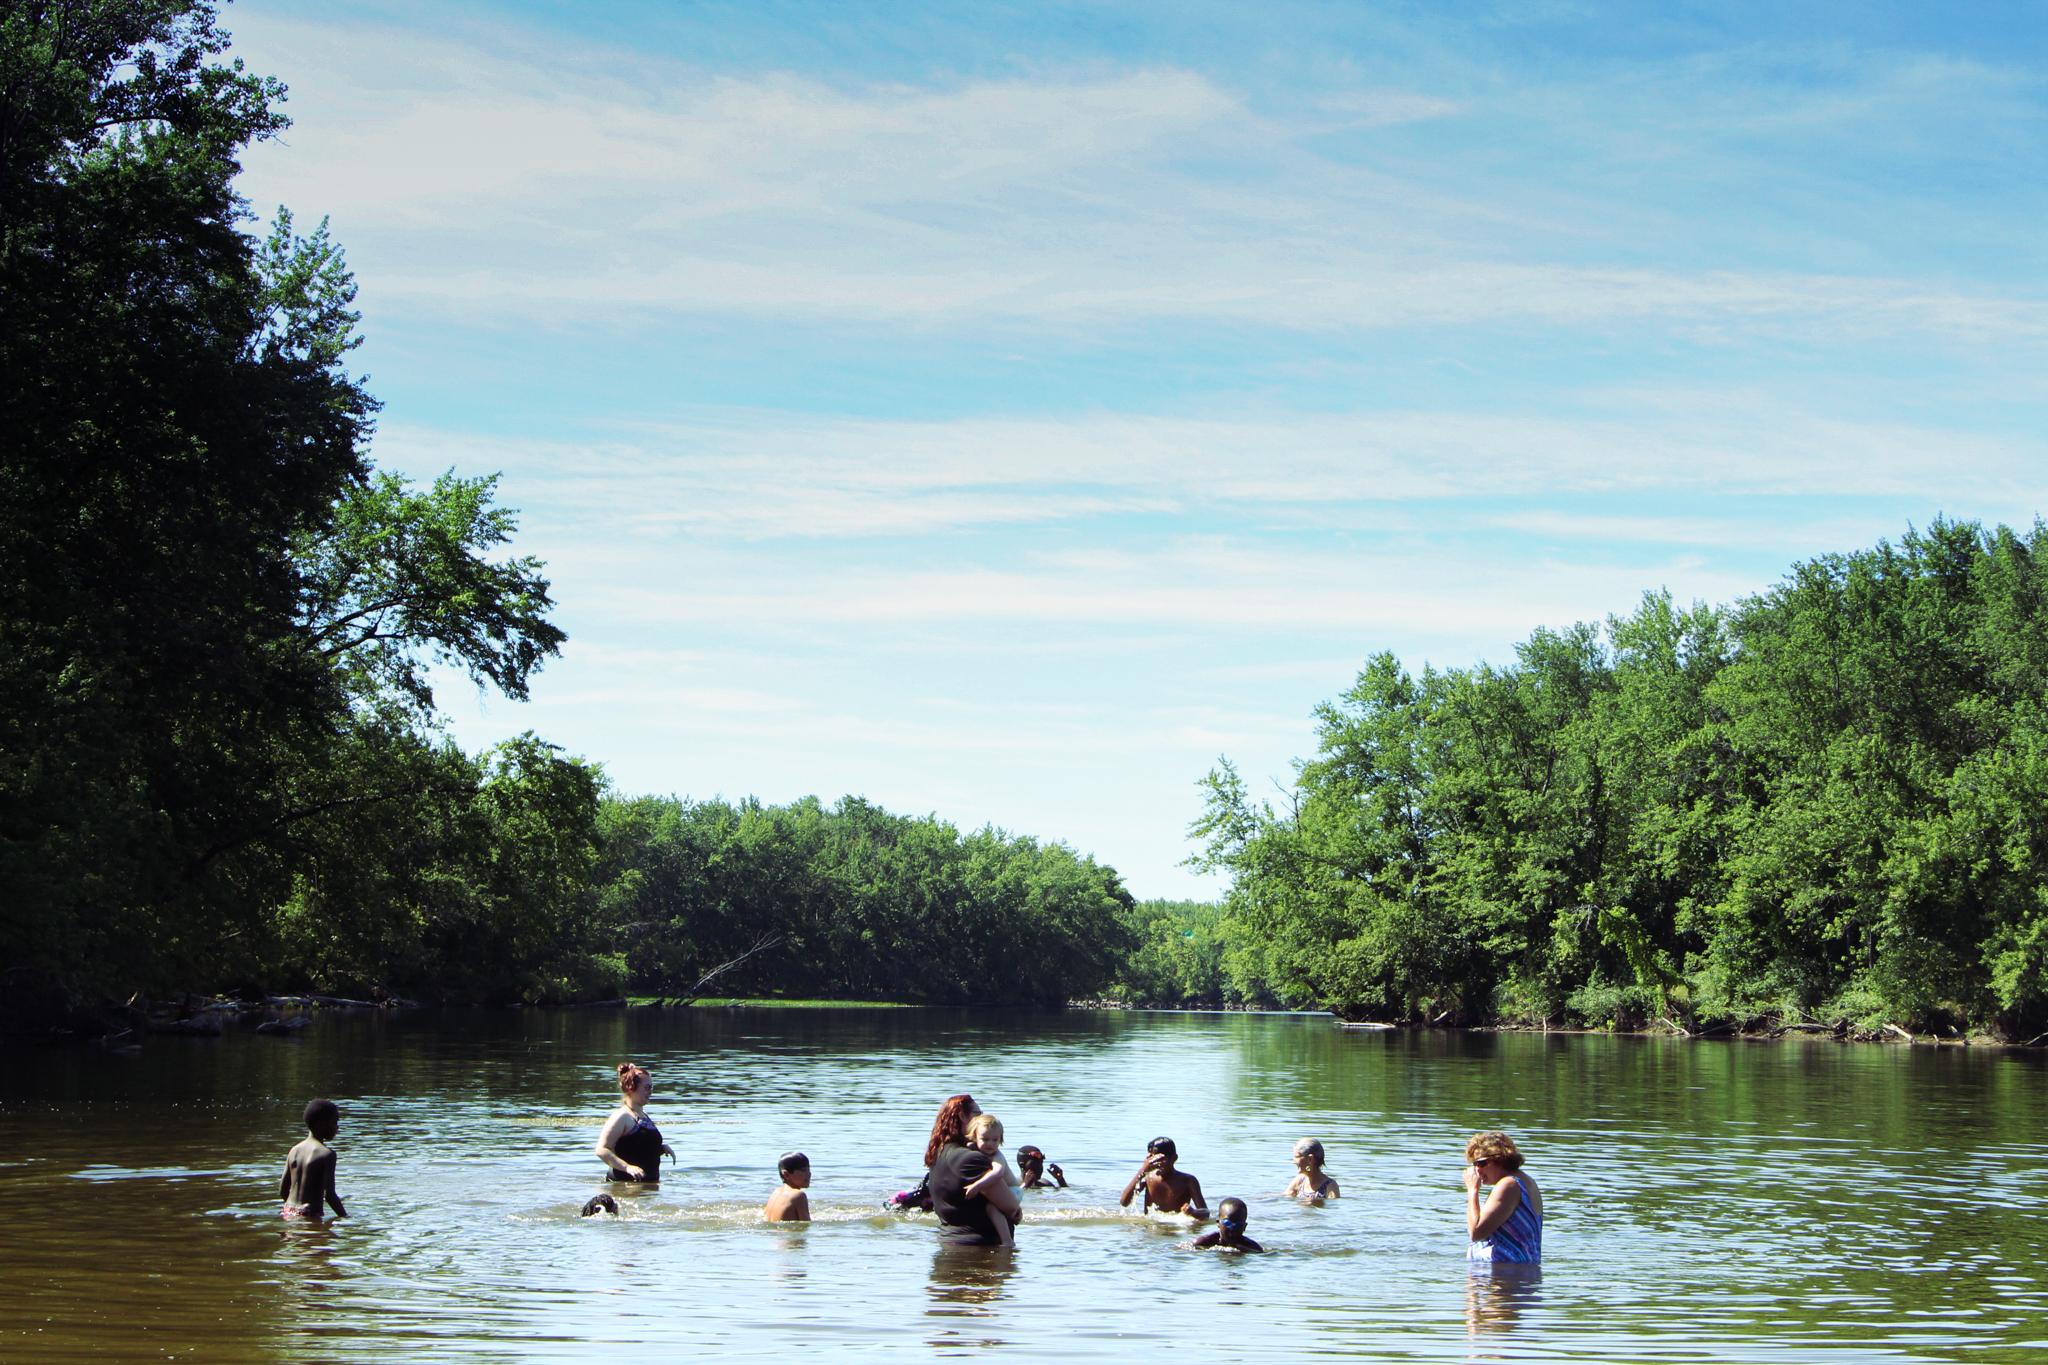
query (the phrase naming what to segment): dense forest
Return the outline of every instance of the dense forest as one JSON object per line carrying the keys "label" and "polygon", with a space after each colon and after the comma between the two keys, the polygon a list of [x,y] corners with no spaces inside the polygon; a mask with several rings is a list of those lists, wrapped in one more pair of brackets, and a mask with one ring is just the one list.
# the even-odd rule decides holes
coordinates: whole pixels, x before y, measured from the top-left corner
{"label": "dense forest", "polygon": [[2048,1026],[2048,527],[2027,532],[1940,520],[1893,543],[1798,563],[1775,588],[1723,609],[1648,594],[1631,616],[1530,635],[1511,665],[1409,671],[1389,654],[1371,658],[1348,692],[1317,709],[1318,745],[1282,803],[1256,802],[1228,762],[1209,774],[1197,862],[1232,878],[1223,907],[1147,907],[1133,994],[1149,999],[1306,1003],[1372,1019],[1730,1028],[1768,1019],[2032,1036]]}
{"label": "dense forest", "polygon": [[178,0],[56,0],[7,7],[0,25],[0,884],[0,1013],[29,1028],[88,1021],[94,1004],[132,992],[305,990],[480,1002],[682,993],[726,961],[725,985],[938,1000],[1055,1001],[1100,990],[1123,946],[1126,896],[1114,873],[1055,845],[887,814],[850,799],[831,809],[616,799],[599,771],[532,736],[467,754],[440,727],[429,680],[438,665],[515,699],[562,642],[542,564],[506,552],[516,526],[489,479],[446,476],[425,487],[374,468],[368,455],[377,403],[346,363],[358,341],[354,283],[324,224],[306,234],[282,210],[260,231],[234,188],[240,150],[285,128],[282,86],[231,61],[212,4]]}

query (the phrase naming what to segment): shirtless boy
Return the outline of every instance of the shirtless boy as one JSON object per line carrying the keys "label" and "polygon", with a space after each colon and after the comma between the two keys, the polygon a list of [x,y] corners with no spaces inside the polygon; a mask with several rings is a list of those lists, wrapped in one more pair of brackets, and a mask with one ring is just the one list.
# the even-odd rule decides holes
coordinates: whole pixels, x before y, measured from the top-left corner
{"label": "shirtless boy", "polygon": [[1146,1160],[1127,1184],[1119,1199],[1119,1205],[1126,1208],[1143,1188],[1145,1211],[1184,1212],[1198,1219],[1206,1219],[1208,1215],[1198,1178],[1176,1169],[1177,1149],[1169,1137],[1158,1137],[1148,1143]]}
{"label": "shirtless boy", "polygon": [[778,1161],[778,1170],[782,1183],[771,1195],[764,1207],[762,1215],[765,1221],[810,1221],[807,1188],[811,1180],[810,1164],[806,1155],[798,1150],[784,1154]]}
{"label": "shirtless boy", "polygon": [[330,1099],[315,1099],[306,1106],[302,1119],[310,1135],[290,1149],[280,1185],[281,1216],[287,1219],[319,1219],[323,1204],[330,1206],[336,1218],[348,1216],[335,1187],[336,1152],[326,1144],[337,1134],[341,1111]]}

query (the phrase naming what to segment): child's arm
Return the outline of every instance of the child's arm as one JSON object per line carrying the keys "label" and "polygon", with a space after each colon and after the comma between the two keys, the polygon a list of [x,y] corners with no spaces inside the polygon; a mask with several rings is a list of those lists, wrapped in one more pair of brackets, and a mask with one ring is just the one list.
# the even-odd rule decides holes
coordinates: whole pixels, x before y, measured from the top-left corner
{"label": "child's arm", "polygon": [[792,1220],[809,1222],[811,1218],[807,1192],[799,1191],[791,1205],[789,1216]]}
{"label": "child's arm", "polygon": [[281,1177],[279,1189],[279,1201],[290,1201],[293,1179],[293,1168],[296,1148],[293,1153],[289,1154]]}
{"label": "child's arm", "polygon": [[335,1185],[335,1175],[337,1164],[336,1156],[330,1149],[321,1160],[324,1167],[324,1181],[326,1202],[332,1209],[336,1217],[346,1217],[347,1213]]}
{"label": "child's arm", "polygon": [[1021,1211],[1021,1205],[1013,1188],[1006,1181],[1004,1164],[992,1161],[989,1171],[963,1189],[963,1198],[980,1195],[993,1207],[1014,1220]]}
{"label": "child's arm", "polygon": [[1209,1213],[1197,1178],[1189,1175],[1190,1196],[1184,1211],[1198,1219],[1206,1219]]}

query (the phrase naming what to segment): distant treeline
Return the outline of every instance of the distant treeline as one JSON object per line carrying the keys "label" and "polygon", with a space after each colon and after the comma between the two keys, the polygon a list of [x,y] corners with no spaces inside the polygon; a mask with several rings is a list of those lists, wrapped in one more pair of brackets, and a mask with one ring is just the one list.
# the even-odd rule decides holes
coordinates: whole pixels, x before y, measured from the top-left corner
{"label": "distant treeline", "polygon": [[1897,542],[1800,563],[1773,589],[1734,605],[1681,608],[1653,593],[1628,617],[1531,635],[1511,665],[1408,672],[1389,654],[1371,658],[1348,693],[1318,709],[1319,746],[1281,805],[1255,801],[1228,762],[1209,775],[1199,861],[1233,879],[1221,908],[1147,904],[1129,980],[1152,999],[1272,999],[1380,1019],[1731,1027],[1770,1018],[2037,1035],[2048,1018],[2048,532],[1940,521]]}

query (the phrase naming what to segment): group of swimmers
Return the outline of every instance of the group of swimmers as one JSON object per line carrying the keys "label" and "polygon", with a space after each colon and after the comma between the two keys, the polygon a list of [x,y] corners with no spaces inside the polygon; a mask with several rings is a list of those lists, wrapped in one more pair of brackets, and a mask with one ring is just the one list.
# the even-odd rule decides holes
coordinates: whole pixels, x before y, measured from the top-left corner
{"label": "group of swimmers", "polygon": [[[917,1188],[894,1196],[891,1205],[934,1212],[947,1239],[960,1244],[1013,1245],[1025,1189],[1067,1188],[1064,1172],[1035,1145],[1020,1146],[1014,1165],[1001,1151],[1004,1132],[1000,1121],[964,1094],[950,1097],[939,1109],[925,1153],[926,1176]],[[1541,1257],[1542,1194],[1523,1166],[1523,1157],[1507,1133],[1490,1131],[1474,1135],[1465,1146],[1466,1219],[1472,1259],[1508,1263],[1535,1263]],[[614,1182],[659,1183],[661,1158],[675,1155],[644,1108],[653,1088],[648,1070],[627,1061],[616,1068],[622,1103],[607,1118],[594,1149]],[[325,1204],[338,1217],[347,1215],[335,1187],[336,1154],[328,1144],[339,1130],[340,1110],[331,1100],[316,1099],[304,1111],[308,1136],[289,1152],[280,1189],[285,1219],[318,1218]],[[1180,1169],[1174,1140],[1160,1136],[1148,1143],[1145,1158],[1121,1191],[1118,1204],[1207,1220],[1210,1216],[1198,1178]],[[778,1184],[761,1211],[767,1222],[809,1221],[810,1158],[794,1150],[777,1160]],[[1325,1151],[1320,1141],[1304,1137],[1292,1148],[1295,1171],[1284,1197],[1318,1204],[1341,1197],[1338,1183],[1324,1171]],[[1217,1203],[1216,1230],[1194,1239],[1193,1247],[1259,1252],[1261,1245],[1245,1234],[1250,1209],[1244,1200],[1232,1196]],[[599,1193],[582,1208],[584,1216],[619,1210],[612,1196]]]}

